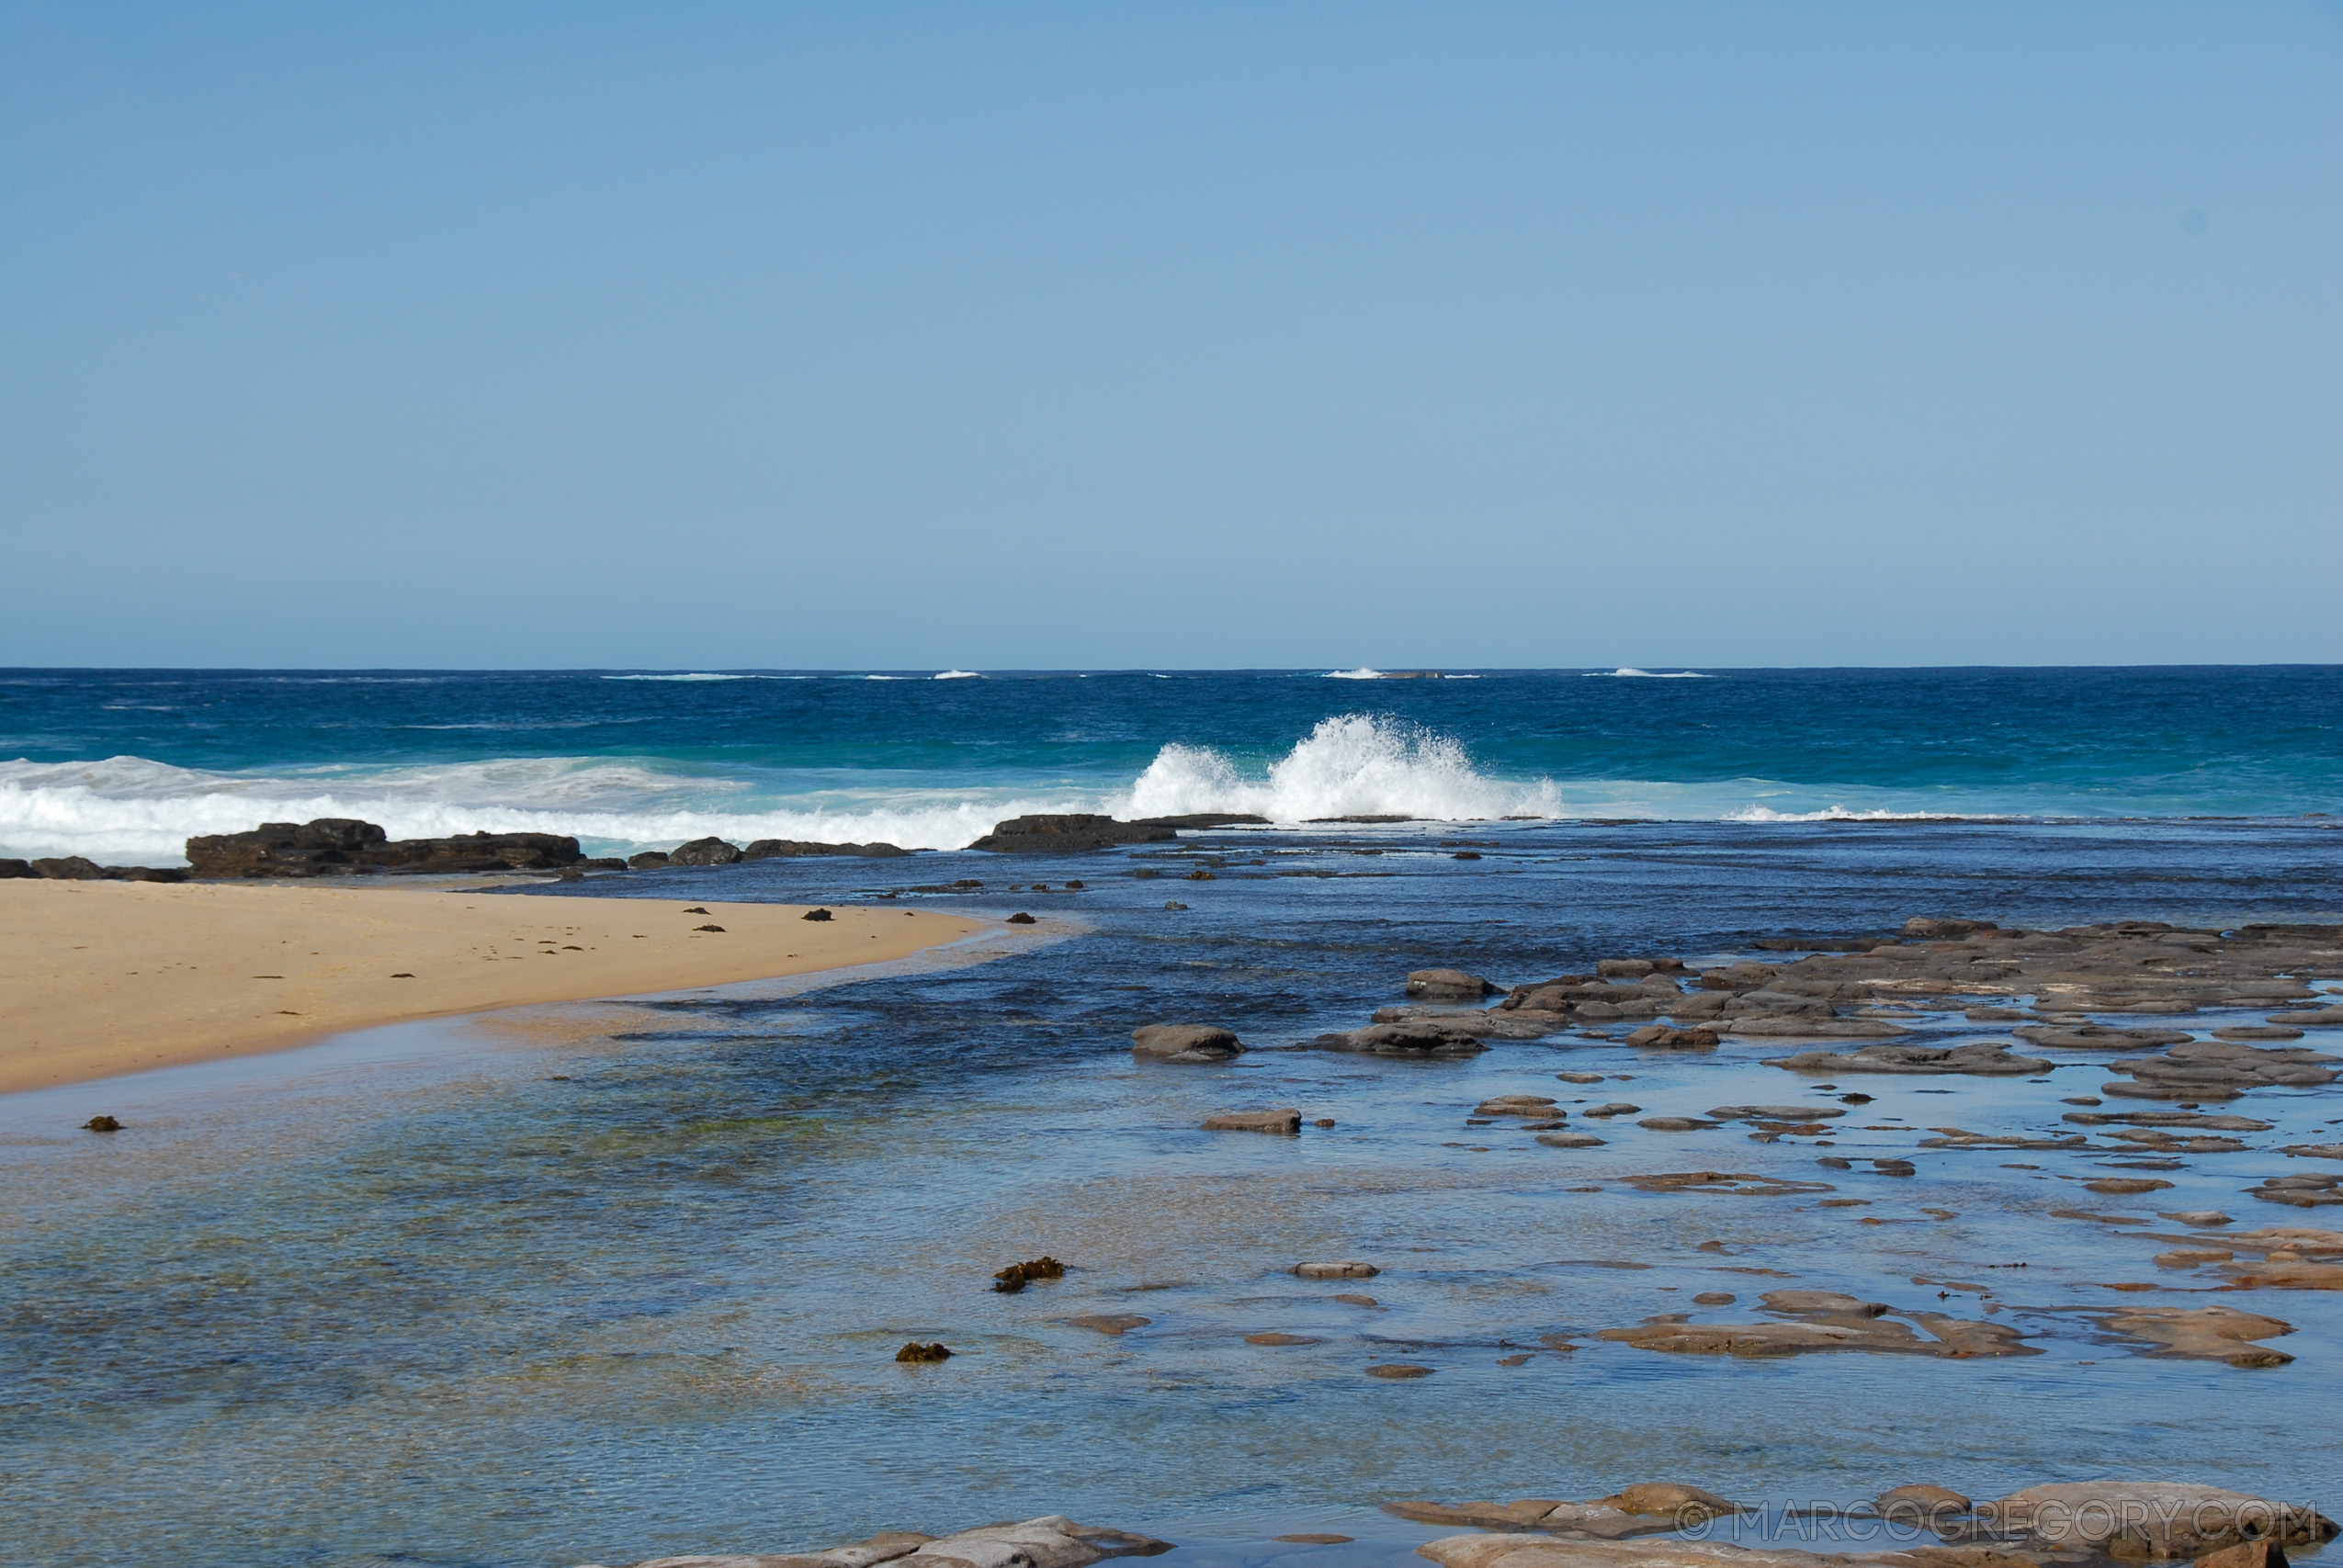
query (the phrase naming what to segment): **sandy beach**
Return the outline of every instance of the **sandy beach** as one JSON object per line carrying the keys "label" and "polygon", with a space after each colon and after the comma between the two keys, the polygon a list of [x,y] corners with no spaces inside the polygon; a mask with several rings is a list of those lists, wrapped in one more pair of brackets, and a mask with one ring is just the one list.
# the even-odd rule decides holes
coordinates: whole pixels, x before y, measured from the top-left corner
{"label": "sandy beach", "polygon": [[629,995],[773,977],[900,958],[987,930],[991,922],[924,911],[840,908],[829,922],[807,922],[804,906],[634,899],[524,898],[471,890],[20,881],[0,882],[0,1093],[288,1047],[347,1029],[522,1005]]}

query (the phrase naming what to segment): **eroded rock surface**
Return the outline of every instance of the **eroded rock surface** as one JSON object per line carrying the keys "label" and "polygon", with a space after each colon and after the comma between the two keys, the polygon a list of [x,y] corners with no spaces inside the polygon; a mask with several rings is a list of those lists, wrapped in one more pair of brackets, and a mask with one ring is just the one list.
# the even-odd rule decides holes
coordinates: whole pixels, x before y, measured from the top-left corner
{"label": "eroded rock surface", "polygon": [[2045,1060],[2014,1055],[2009,1041],[1978,1041],[1947,1048],[1890,1043],[1867,1044],[1846,1054],[1817,1050],[1773,1060],[1767,1065],[1790,1070],[1820,1074],[1868,1073],[1918,1075],[2027,1076],[2045,1071],[2053,1065]]}

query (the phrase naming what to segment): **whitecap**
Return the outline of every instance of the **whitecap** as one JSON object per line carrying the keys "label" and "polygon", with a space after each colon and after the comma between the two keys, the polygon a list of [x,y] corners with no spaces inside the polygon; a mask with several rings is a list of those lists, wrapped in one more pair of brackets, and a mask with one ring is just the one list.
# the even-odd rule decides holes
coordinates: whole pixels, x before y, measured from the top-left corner
{"label": "whitecap", "polygon": [[608,680],[675,682],[722,682],[752,678],[738,674],[708,672],[688,672],[685,673],[639,673],[606,675],[602,678]]}
{"label": "whitecap", "polygon": [[1173,744],[1163,747],[1120,803],[1119,816],[1146,817],[1215,812],[1252,814],[1286,823],[1344,816],[1390,815],[1451,820],[1521,816],[1555,817],[1561,814],[1560,794],[1549,780],[1522,784],[1492,779],[1477,771],[1462,745],[1452,738],[1387,719],[1354,714],[1326,718],[1259,777],[1249,777],[1228,755],[1212,748]]}
{"label": "whitecap", "polygon": [[980,672],[954,669],[950,669],[936,674],[932,678],[940,681],[981,678]]}
{"label": "whitecap", "polygon": [[1704,673],[1688,671],[1651,671],[1630,667],[1622,667],[1608,671],[1597,671],[1585,672],[1588,676],[1611,678],[1674,679],[1706,679],[1714,677]]}
{"label": "whitecap", "polygon": [[1323,678],[1352,680],[1376,680],[1387,678],[1380,671],[1365,666],[1354,670],[1325,671]]}

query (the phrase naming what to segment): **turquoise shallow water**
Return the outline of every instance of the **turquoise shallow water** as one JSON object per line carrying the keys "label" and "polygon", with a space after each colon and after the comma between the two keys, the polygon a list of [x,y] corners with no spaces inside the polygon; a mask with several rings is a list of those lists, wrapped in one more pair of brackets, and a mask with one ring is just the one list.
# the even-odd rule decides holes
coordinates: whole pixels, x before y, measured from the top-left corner
{"label": "turquoise shallow water", "polygon": [[[777,1550],[1056,1511],[1174,1538],[1201,1562],[1259,1562],[1264,1537],[1298,1528],[1361,1535],[1375,1562],[1423,1537],[1375,1510],[1384,1497],[1594,1496],[1635,1479],[1685,1479],[1755,1501],[1850,1500],[1917,1479],[1975,1493],[2111,1473],[2194,1477],[2327,1503],[2343,1492],[2343,1452],[2321,1417],[2343,1392],[2335,1294],[2255,1292],[2218,1299],[2291,1321],[2292,1365],[2261,1371],[2143,1358],[2093,1325],[2111,1282],[2213,1283],[2153,1267],[2161,1231],[2056,1219],[2093,1156],[1919,1150],[1929,1126],[2045,1130],[2094,1076],[2088,1053],[2040,1083],[1885,1078],[1835,1143],[1841,1153],[1910,1155],[1918,1178],[1822,1170],[1811,1145],[1609,1125],[1603,1149],[1558,1151],[1465,1115],[1493,1092],[1628,1100],[1654,1112],[1814,1096],[1752,1043],[1687,1060],[1580,1039],[1499,1046],[1469,1063],[1398,1064],[1262,1049],[1224,1069],[1136,1066],[1126,1032],[1155,1018],[1214,1018],[1268,1047],[1363,1021],[1412,968],[1448,962],[1512,981],[1654,948],[1701,961],[1776,932],[1879,931],[1922,911],[2053,925],[2122,913],[2191,920],[2336,918],[2343,898],[2335,829],[2296,823],[1476,825],[1481,861],[1457,862],[1440,825],[1249,831],[1067,861],[786,862],[592,881],[534,896],[918,901],[1058,921],[1060,939],[1021,956],[811,988],[755,988],[548,1013],[538,1026],[422,1025],[308,1055],[0,1100],[0,1178],[16,1195],[0,1235],[0,1467],[9,1548],[24,1562],[565,1564],[695,1550]],[[2043,1355],[1980,1362],[1849,1355],[1764,1362],[1663,1356],[1590,1337],[1723,1288],[1741,1298],[1790,1284],[1974,1315],[1977,1297],[1914,1279],[1984,1281]],[[2343,1100],[2333,1088],[2254,1094],[2238,1107],[2279,1124],[2248,1152],[2189,1159],[2159,1207],[2227,1207],[2243,1226],[2313,1220],[2242,1196],[2293,1141],[2332,1138]],[[1819,1198],[1646,1194],[1621,1175],[1702,1168],[1823,1179],[1869,1208],[1823,1210]],[[1197,1131],[1208,1111],[1274,1102],[1336,1121],[1295,1141]],[[993,1269],[1045,1251],[1070,1264],[1068,1279],[1010,1297],[986,1289]],[[1363,1286],[1299,1282],[1286,1269],[1314,1255],[1371,1258],[1384,1272]],[[913,1337],[965,1352],[941,1367],[900,1368],[891,1350]],[[1150,1319],[1116,1338],[1064,1321],[1105,1310]],[[102,1109],[130,1124],[104,1140],[70,1129]],[[1434,1369],[1413,1383],[1364,1376],[1391,1359]]]}

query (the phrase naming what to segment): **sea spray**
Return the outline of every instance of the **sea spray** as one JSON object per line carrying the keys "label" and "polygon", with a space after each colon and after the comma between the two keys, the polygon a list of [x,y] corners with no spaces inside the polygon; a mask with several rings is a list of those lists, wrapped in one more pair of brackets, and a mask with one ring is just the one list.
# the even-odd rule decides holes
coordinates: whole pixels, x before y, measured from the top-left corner
{"label": "sea spray", "polygon": [[1210,748],[1167,744],[1133,785],[1120,810],[1131,818],[1204,812],[1251,813],[1288,823],[1334,817],[1387,815],[1445,820],[1561,814],[1560,795],[1549,780],[1522,785],[1491,779],[1476,769],[1463,746],[1452,738],[1374,716],[1353,714],[1326,718],[1257,780],[1246,778],[1225,753]]}

